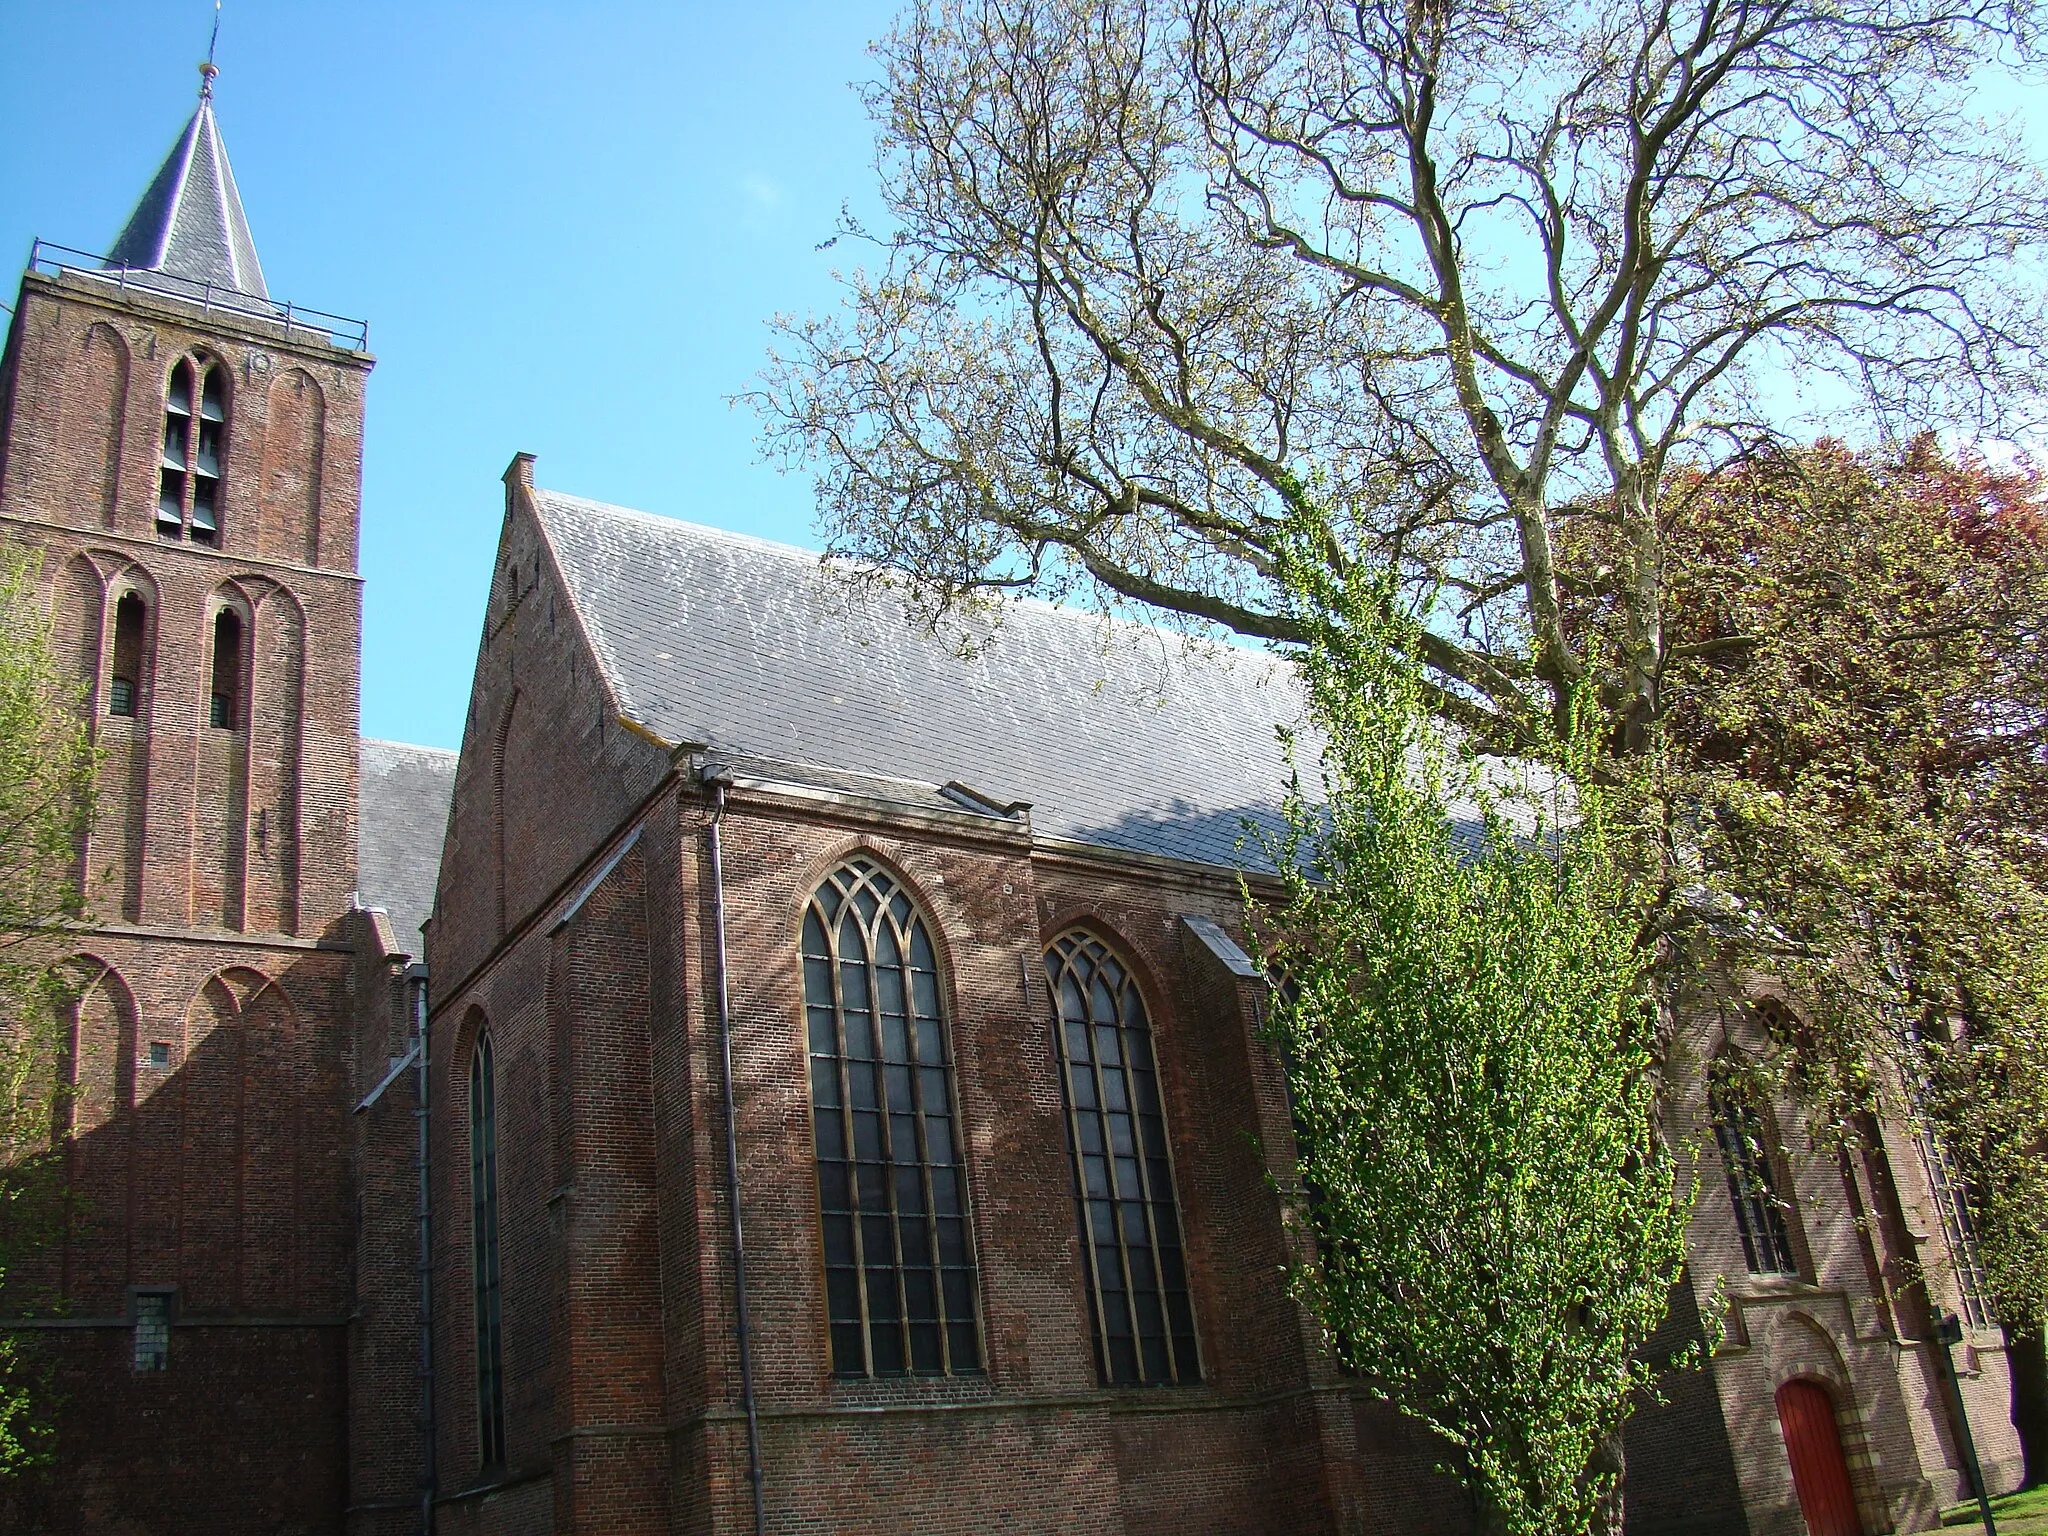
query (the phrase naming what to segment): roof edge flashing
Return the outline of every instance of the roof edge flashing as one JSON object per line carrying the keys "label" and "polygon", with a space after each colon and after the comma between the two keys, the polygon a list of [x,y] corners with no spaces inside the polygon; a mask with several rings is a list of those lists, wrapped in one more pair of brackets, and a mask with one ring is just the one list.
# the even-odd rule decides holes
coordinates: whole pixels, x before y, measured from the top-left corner
{"label": "roof edge flashing", "polygon": [[1180,921],[1232,974],[1245,979],[1263,979],[1261,971],[1241,947],[1213,918],[1198,914],[1181,914]]}
{"label": "roof edge flashing", "polygon": [[957,780],[952,780],[939,787],[938,793],[945,798],[973,812],[1014,821],[1032,809],[1031,802],[1023,801],[1002,802]]}

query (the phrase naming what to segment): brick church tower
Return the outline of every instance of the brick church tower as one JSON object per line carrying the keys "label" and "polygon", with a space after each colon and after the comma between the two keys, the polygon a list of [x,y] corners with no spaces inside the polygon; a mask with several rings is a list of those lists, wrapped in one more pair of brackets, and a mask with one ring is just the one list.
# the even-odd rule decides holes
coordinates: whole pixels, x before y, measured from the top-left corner
{"label": "brick church tower", "polygon": [[57,1134],[71,1196],[62,1232],[34,1263],[7,1275],[0,1314],[55,1370],[61,1462],[40,1510],[0,1507],[0,1527],[333,1531],[349,1498],[347,1407],[357,1248],[349,1107],[355,1100],[356,929],[360,584],[356,564],[364,390],[371,363],[363,327],[271,300],[214,114],[209,64],[195,111],[105,258],[37,244],[0,364],[0,537],[41,550],[62,653],[76,665],[103,760],[96,820],[78,861],[92,917],[57,956],[77,988],[67,1054],[77,1090]]}

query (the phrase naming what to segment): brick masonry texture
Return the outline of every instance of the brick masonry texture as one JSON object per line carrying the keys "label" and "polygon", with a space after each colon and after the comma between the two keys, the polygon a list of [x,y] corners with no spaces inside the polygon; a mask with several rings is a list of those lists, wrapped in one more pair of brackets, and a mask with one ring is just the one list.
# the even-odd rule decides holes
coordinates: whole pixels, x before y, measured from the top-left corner
{"label": "brick masonry texture", "polygon": [[[67,1199],[57,1241],[7,1275],[0,1310],[49,1371],[56,1411],[58,1466],[0,1491],[0,1529],[81,1533],[402,1531],[418,1498],[410,1104],[387,1099],[374,1122],[349,1115],[407,1036],[403,960],[387,925],[349,907],[355,887],[360,589],[355,567],[365,357],[268,323],[70,273],[25,278],[0,373],[0,537],[41,550],[60,654],[75,667],[104,764],[96,823],[78,855],[90,925],[46,946],[79,993],[63,1022],[67,1070],[77,1089],[56,1138]],[[227,386],[217,546],[160,537],[155,516],[167,380],[183,359],[216,365]],[[165,1370],[133,1371],[135,1292],[167,1291],[173,1316]],[[209,724],[217,614],[241,621],[230,727]],[[140,654],[119,654],[117,617],[125,597],[142,603]],[[112,713],[114,677],[132,671],[133,714]]]}
{"label": "brick masonry texture", "polygon": [[[1035,840],[1026,821],[955,812],[905,786],[711,754],[734,775],[719,825],[749,1306],[768,1528],[778,1532],[992,1531],[1271,1532],[1462,1531],[1470,1510],[1439,1469],[1445,1449],[1348,1383],[1284,1288],[1284,1264],[1300,1251],[1277,1197],[1293,1155],[1280,1066],[1258,1029],[1261,986],[1234,973],[1182,918],[1240,927],[1241,898],[1227,874],[1123,851]],[[582,628],[585,594],[557,561],[516,460],[433,924],[436,1031],[454,1040],[435,1077],[437,1208],[458,1214],[439,1229],[442,1486],[463,1531],[559,1530],[741,1532],[753,1529],[728,1233],[709,824],[717,813],[698,750],[629,723]],[[1631,1532],[1795,1532],[1801,1528],[1773,1400],[1783,1381],[1813,1378],[1831,1391],[1869,1530],[1920,1527],[1959,1482],[1925,1338],[1930,1305],[1955,1307],[1950,1269],[1928,1263],[1933,1296],[1915,1303],[1894,1281],[1913,1234],[1939,1231],[1914,1148],[1888,1128],[1863,1169],[1813,1151],[1794,1105],[1771,1106],[1801,1276],[1749,1276],[1705,1111],[1705,1064],[1726,1046],[1754,1049],[1765,980],[1728,976],[1689,1000],[1680,1131],[1700,1174],[1691,1260],[1658,1348],[1721,1331],[1711,1365],[1676,1378],[1629,1432]],[[832,867],[857,854],[887,866],[921,905],[939,950],[966,1167],[986,1372],[948,1379],[840,1380],[830,1374],[797,934],[805,901]],[[1050,1004],[1040,970],[1045,944],[1076,927],[1106,940],[1140,980],[1160,1066],[1203,1365],[1198,1386],[1117,1390],[1095,1382]],[[482,1465],[476,1431],[467,1111],[470,1051],[485,1028],[495,1048],[507,1454]],[[1998,1486],[2018,1478],[1999,1335],[1982,1333],[1963,1352],[1981,1447]]]}
{"label": "brick masonry texture", "polygon": [[[665,1532],[731,1536],[754,1529],[727,1178],[719,996],[729,1009],[751,1351],[767,1528],[781,1536],[1069,1531],[1140,1536],[1465,1532],[1472,1522],[1439,1443],[1344,1376],[1284,1283],[1306,1240],[1284,1217],[1294,1155],[1281,1063],[1259,1029],[1265,988],[1212,939],[1242,932],[1242,897],[1225,857],[1286,679],[1262,660],[1205,662],[1229,708],[1153,712],[1129,735],[1114,714],[1155,659],[1140,635],[1106,662],[1078,622],[1039,612],[951,706],[952,663],[906,632],[847,655],[838,629],[776,634],[815,607],[816,566],[788,552],[533,490],[531,458],[516,458],[425,939],[415,909],[434,851],[378,845],[406,885],[402,915],[355,907],[362,761],[413,796],[379,836],[430,835],[447,760],[357,738],[360,589],[355,561],[366,357],[268,323],[73,274],[26,277],[0,374],[0,530],[43,551],[52,612],[106,758],[99,818],[77,861],[95,917],[48,952],[76,983],[65,1061],[78,1090],[53,1138],[71,1197],[57,1241],[7,1277],[0,1313],[59,1385],[57,1472],[0,1492],[0,1529],[119,1535],[419,1532],[428,1448],[422,1403],[415,1140],[423,1109],[430,1129],[433,1527],[463,1536]],[[1637,1536],[1795,1536],[1802,1527],[1773,1399],[1793,1379],[1829,1392],[1867,1530],[1923,1528],[1961,1486],[1930,1330],[1959,1300],[1921,1150],[1889,1123],[1853,1158],[1818,1151],[1796,1104],[1766,1106],[1799,1274],[1750,1276],[1706,1112],[1706,1067],[1722,1049],[1756,1050],[1770,979],[1722,973],[1689,995],[1672,1131],[1699,1179],[1688,1266],[1656,1350],[1715,1339],[1705,1368],[1672,1378],[1629,1428],[1629,1530]],[[885,865],[922,910],[936,951],[962,1148],[983,1371],[944,1379],[846,1380],[831,1375],[798,927],[819,882],[853,856]],[[1142,1390],[1097,1382],[1045,951],[1075,929],[1105,942],[1137,978],[1153,1032],[1200,1357],[1199,1381]],[[154,512],[166,383],[181,358],[210,359],[229,382],[219,547],[159,537]],[[485,1033],[492,1050],[504,1449],[486,1459],[480,1425],[470,1080]],[[1976,1330],[1958,1352],[1979,1445],[1997,1488],[2019,1477],[2002,1336]],[[1003,788],[1005,743],[1030,737],[1015,771],[1066,805],[1001,810],[935,781],[946,762]],[[209,724],[217,614],[241,621],[236,720]],[[137,1292],[172,1296],[168,1369],[133,1371]],[[427,1104],[408,1069],[419,948],[432,965]],[[854,751],[863,686],[886,671],[890,727]],[[1059,700],[1088,712],[1086,756],[1063,757]],[[136,657],[120,650],[119,612],[131,596],[146,616]],[[1173,775],[1227,757],[1229,773],[1178,794]],[[137,685],[133,716],[111,714],[115,676]],[[1037,670],[1009,696],[1000,666]],[[700,718],[707,741],[663,740]]]}

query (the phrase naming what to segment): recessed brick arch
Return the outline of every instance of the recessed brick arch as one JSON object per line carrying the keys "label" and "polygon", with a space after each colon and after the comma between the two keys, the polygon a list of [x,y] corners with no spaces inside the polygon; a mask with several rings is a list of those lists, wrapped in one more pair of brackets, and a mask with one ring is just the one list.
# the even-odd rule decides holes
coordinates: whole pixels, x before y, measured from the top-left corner
{"label": "recessed brick arch", "polygon": [[134,993],[118,969],[96,954],[80,953],[58,962],[53,968],[61,988],[59,1053],[70,1098],[57,1106],[59,1126],[71,1139],[98,1131],[132,1103],[138,1018]]}
{"label": "recessed brick arch", "polygon": [[1883,1495],[1880,1461],[1871,1439],[1866,1415],[1841,1352],[1827,1329],[1807,1312],[1796,1308],[1783,1312],[1761,1340],[1769,1354],[1773,1395],[1790,1382],[1808,1381],[1825,1390],[1834,1408],[1838,1432],[1864,1529],[1873,1533],[1891,1528]]}
{"label": "recessed brick arch", "polygon": [[116,328],[102,320],[87,327],[71,365],[61,414],[59,463],[68,467],[69,482],[62,489],[65,512],[75,523],[115,529],[118,519],[121,455],[132,366],[131,347]]}
{"label": "recessed brick arch", "polygon": [[231,579],[215,586],[201,609],[199,630],[187,665],[196,673],[195,728],[191,909],[194,921],[238,931],[246,927],[249,693],[255,602],[249,589]]}
{"label": "recessed brick arch", "polygon": [[289,1310],[298,1291],[296,1224],[307,1179],[307,1117],[295,1088],[302,1045],[294,1003],[273,978],[248,966],[232,966],[210,975],[187,1006],[182,1050],[174,1059],[182,1179],[178,1266],[193,1310],[226,1309]]}
{"label": "recessed brick arch", "polygon": [[448,1075],[450,1090],[457,1098],[457,1103],[466,1102],[468,1087],[471,1055],[479,1036],[492,1026],[485,1007],[472,1001],[463,1011],[454,1033],[454,1038],[443,1059],[444,1069]]}
{"label": "recessed brick arch", "polygon": [[242,852],[245,875],[244,925],[247,931],[297,934],[300,930],[301,789],[303,770],[307,624],[304,606],[290,587],[271,581],[256,591],[245,678],[246,814]]}
{"label": "recessed brick arch", "polygon": [[305,369],[293,367],[282,372],[270,385],[258,483],[254,490],[257,503],[256,551],[264,558],[310,565],[318,564],[326,418],[325,394],[317,380]]}
{"label": "recessed brick arch", "polygon": [[129,1110],[132,1105],[137,1025],[136,1000],[126,980],[101,954],[81,952],[58,961],[50,968],[59,987],[51,1036],[44,1044],[57,1091],[48,1126],[66,1194],[53,1244],[28,1251],[7,1278],[13,1285],[74,1295],[81,1280],[88,1286],[105,1275],[119,1275],[128,1247],[128,1199],[93,1196],[128,1189],[130,1161]]}

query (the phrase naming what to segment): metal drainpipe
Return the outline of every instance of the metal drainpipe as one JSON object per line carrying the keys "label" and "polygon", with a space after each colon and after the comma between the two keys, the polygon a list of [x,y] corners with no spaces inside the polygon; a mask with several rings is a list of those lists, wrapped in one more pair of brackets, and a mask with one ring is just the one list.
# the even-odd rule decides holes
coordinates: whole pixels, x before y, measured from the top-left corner
{"label": "metal drainpipe", "polygon": [[714,770],[704,776],[712,791],[712,813],[707,830],[711,877],[711,909],[718,972],[717,1003],[720,1036],[727,1185],[736,1304],[736,1328],[741,1377],[742,1401],[747,1423],[749,1470],[756,1536],[767,1536],[759,1427],[752,1372],[751,1329],[746,1286],[738,1152],[720,829],[729,779]]}
{"label": "metal drainpipe", "polygon": [[430,1087],[428,1001],[428,974],[425,965],[414,965],[407,973],[413,989],[412,999],[416,1034],[416,1104],[418,1192],[417,1196],[418,1254],[420,1418],[422,1441],[420,1524],[421,1536],[431,1536],[434,1523],[434,1499],[437,1490],[435,1392],[433,1357],[430,1150]]}

